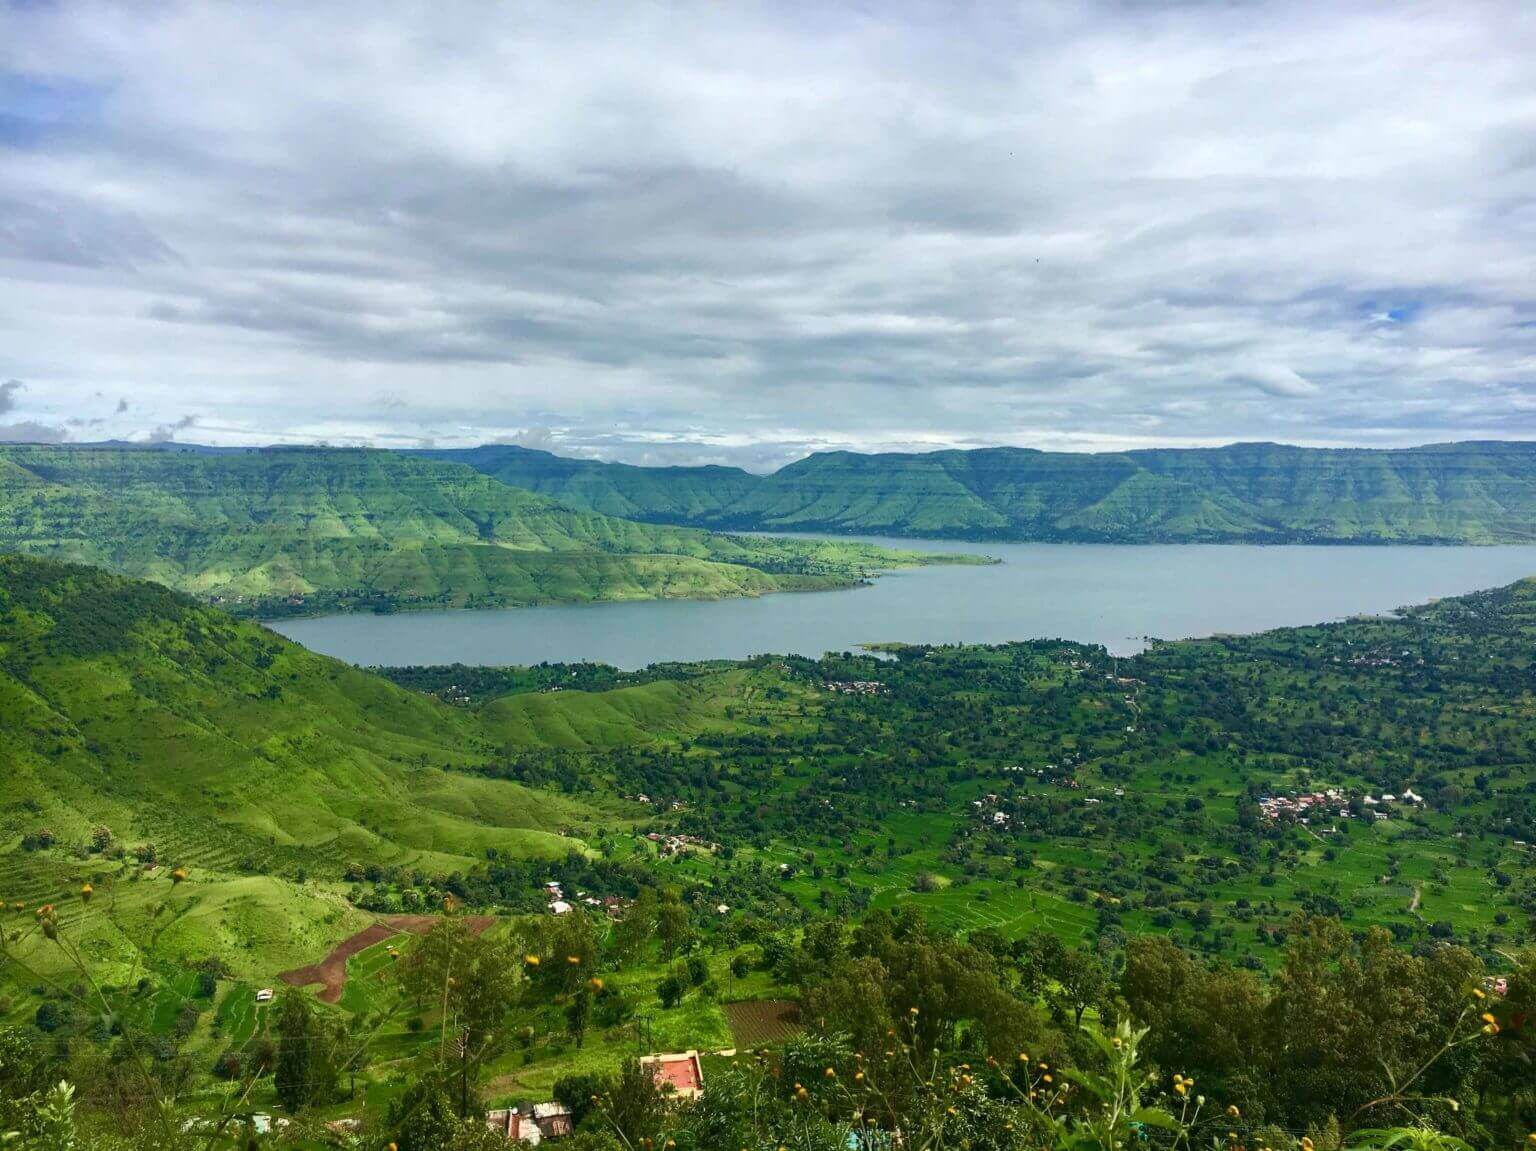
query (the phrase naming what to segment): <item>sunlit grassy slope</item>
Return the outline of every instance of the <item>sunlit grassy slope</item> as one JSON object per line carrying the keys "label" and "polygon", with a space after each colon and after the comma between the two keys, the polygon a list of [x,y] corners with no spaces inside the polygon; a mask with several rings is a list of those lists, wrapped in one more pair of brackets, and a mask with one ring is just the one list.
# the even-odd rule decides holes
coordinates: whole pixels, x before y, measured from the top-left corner
{"label": "sunlit grassy slope", "polygon": [[736,725],[726,716],[735,703],[750,697],[755,687],[753,674],[737,667],[687,680],[667,680],[598,692],[571,691],[516,694],[492,701],[480,711],[488,731],[514,745],[593,750],[664,740],[676,740],[704,732],[733,730]]}
{"label": "sunlit grassy slope", "polygon": [[848,543],[732,537],[688,528],[642,524],[572,507],[499,482],[467,466],[392,452],[333,449],[288,449],[227,453],[35,446],[0,447],[0,549],[88,563],[159,582],[242,611],[362,607],[495,606],[669,597],[707,598],[848,585],[887,567],[923,561],[919,556]]}
{"label": "sunlit grassy slope", "polygon": [[[310,653],[254,624],[237,620],[153,584],[129,581],[91,568],[0,555],[0,898],[33,903],[69,892],[82,876],[105,872],[122,911],[110,918],[125,939],[101,941],[104,948],[148,943],[180,952],[218,946],[313,959],[312,941],[353,917],[324,885],[351,862],[410,865],[434,874],[468,867],[492,849],[514,855],[558,855],[585,848],[583,836],[597,822],[623,822],[616,808],[459,771],[484,764],[496,751],[476,719],[351,667]],[[74,859],[65,850],[88,840],[99,825],[127,848],[153,843],[162,866],[142,877],[132,860]],[[195,901],[167,936],[153,926],[154,903]],[[57,843],[51,851],[22,851],[21,840],[47,828]],[[184,865],[198,882],[171,894],[167,875]]]}

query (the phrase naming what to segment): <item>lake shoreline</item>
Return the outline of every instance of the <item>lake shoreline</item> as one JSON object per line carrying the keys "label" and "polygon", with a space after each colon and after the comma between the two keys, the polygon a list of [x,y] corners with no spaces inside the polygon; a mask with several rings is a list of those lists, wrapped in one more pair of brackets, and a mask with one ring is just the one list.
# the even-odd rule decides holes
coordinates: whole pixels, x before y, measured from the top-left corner
{"label": "lake shoreline", "polygon": [[[506,666],[592,661],[631,671],[656,663],[746,658],[767,653],[821,656],[825,651],[866,649],[875,644],[991,643],[1056,638],[1102,645],[1113,655],[1132,656],[1153,641],[1251,632],[1387,613],[1407,605],[1508,583],[1536,573],[1536,546],[1348,548],[1323,546],[998,544],[997,564],[937,563],[888,570],[871,583],[832,590],[862,592],[861,596],[775,594],[707,600],[659,599],[375,615],[333,615],[269,621],[267,626],[313,649],[364,666],[451,664]],[[943,555],[974,547],[965,541],[927,540],[923,544]],[[860,537],[879,545],[886,537]]]}

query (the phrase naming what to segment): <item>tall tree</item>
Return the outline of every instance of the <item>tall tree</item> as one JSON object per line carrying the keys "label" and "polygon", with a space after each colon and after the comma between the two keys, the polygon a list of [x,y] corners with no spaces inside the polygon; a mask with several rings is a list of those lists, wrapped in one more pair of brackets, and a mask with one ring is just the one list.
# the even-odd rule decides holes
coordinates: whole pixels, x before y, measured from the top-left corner
{"label": "tall tree", "polygon": [[315,1051],[316,1031],[314,1013],[307,996],[296,988],[285,992],[279,1005],[277,1024],[278,1052],[274,1076],[274,1085],[279,1101],[292,1113],[300,1110],[311,1100],[311,1068]]}

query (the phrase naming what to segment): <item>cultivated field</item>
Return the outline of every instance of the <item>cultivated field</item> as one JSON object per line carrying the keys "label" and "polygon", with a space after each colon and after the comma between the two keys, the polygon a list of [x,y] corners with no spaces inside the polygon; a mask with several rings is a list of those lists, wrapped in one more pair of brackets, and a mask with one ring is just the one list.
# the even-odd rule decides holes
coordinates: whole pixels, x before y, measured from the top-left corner
{"label": "cultivated field", "polygon": [[726,1003],[722,1007],[736,1047],[740,1049],[751,1049],[782,1042],[801,1030],[799,1005],[792,1000],[776,999],[768,1000]]}

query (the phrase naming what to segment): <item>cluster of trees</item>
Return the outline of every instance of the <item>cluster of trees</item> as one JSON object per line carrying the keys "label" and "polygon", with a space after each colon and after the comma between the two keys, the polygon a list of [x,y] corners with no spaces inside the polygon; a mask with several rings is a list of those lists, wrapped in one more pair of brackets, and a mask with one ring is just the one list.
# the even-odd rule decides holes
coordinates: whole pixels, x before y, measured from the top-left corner
{"label": "cluster of trees", "polygon": [[457,706],[473,707],[504,695],[553,689],[588,691],[599,691],[649,682],[668,674],[663,667],[657,666],[637,671],[622,671],[608,664],[584,662],[553,664],[545,662],[527,666],[442,665],[390,667],[380,669],[381,674],[403,687],[431,694]]}
{"label": "cluster of trees", "polygon": [[[1490,911],[1472,926],[1451,920],[1454,937],[1485,954],[1529,942],[1536,927],[1536,881],[1508,861],[1536,840],[1536,785],[1523,767],[1536,755],[1536,739],[1510,702],[1536,690],[1527,654],[1536,632],[1531,590],[1521,585],[1383,619],[1159,645],[1132,659],[1112,660],[1100,649],[1058,642],[896,649],[894,661],[849,654],[759,662],[754,701],[728,710],[734,726],[671,741],[622,747],[595,755],[550,751],[519,761],[524,778],[661,796],[668,826],[725,844],[718,863],[738,848],[793,844],[822,856],[811,877],[828,888],[829,910],[859,911],[838,868],[880,873],[892,858],[941,845],[948,878],[960,882],[1005,881],[1094,905],[1105,926],[1169,929],[1206,950],[1265,965],[1248,925],[1259,915],[1273,932],[1297,909],[1369,920],[1382,909],[1333,889],[1373,881],[1340,862],[1379,812],[1391,811],[1393,834],[1417,841],[1443,860],[1425,896],[1447,890],[1457,871],[1493,884]],[[1316,834],[1292,820],[1266,818],[1256,800],[1317,785],[1346,786],[1348,812],[1320,861]],[[942,843],[896,842],[886,829],[915,815],[927,819]],[[1402,793],[1410,784],[1427,804],[1367,807],[1364,793]],[[830,695],[824,683],[859,678],[884,684],[877,695]],[[982,794],[997,794],[1006,820],[979,824],[969,808]],[[1422,939],[1431,924],[1408,915],[1406,896],[1395,909],[1396,927]],[[1102,857],[1089,874],[1078,870],[1083,850]],[[1036,869],[1036,855],[1064,864]]]}
{"label": "cluster of trees", "polygon": [[[1173,931],[1186,943],[1255,967],[1272,965],[1285,919],[1297,909],[1372,922],[1384,911],[1344,859],[1377,810],[1363,805],[1362,792],[1417,790],[1429,803],[1395,810],[1392,825],[1441,857],[1425,903],[1457,882],[1486,879],[1494,886],[1487,915],[1413,917],[1405,894],[1387,918],[1410,941],[1450,933],[1488,958],[1500,948],[1524,946],[1536,928],[1536,882],[1507,858],[1536,840],[1536,786],[1521,766],[1536,754],[1536,740],[1507,702],[1536,690],[1526,653],[1536,633],[1530,589],[1519,586],[1433,605],[1401,616],[1199,642],[1159,643],[1135,659],[1112,660],[1100,649],[1048,640],[995,647],[896,648],[893,660],[853,654],[754,660],[752,701],[729,705],[720,728],[592,752],[518,746],[486,770],[541,787],[649,794],[664,828],[719,841],[714,883],[734,887],[732,904],[770,914],[793,913],[774,880],[815,881],[820,911],[861,913],[868,886],[843,882],[851,870],[877,875],[913,851],[941,846],[944,879],[961,884],[1005,883],[1093,906],[1101,929]],[[536,868],[495,860],[473,873],[448,877],[385,876],[353,894],[358,904],[382,912],[419,910],[448,892],[475,906],[535,909],[543,879]],[[469,699],[571,683],[597,689],[635,678],[594,664],[526,669],[400,669],[399,681]],[[1348,784],[1350,814],[1319,861],[1313,834],[1293,821],[1264,818],[1256,800],[1314,784]],[[731,866],[740,848],[788,844],[816,853],[817,861],[777,877]],[[630,897],[646,880],[636,869],[569,867],[575,887]],[[884,690],[865,696],[830,695],[825,682],[878,679]],[[971,801],[996,793],[1007,820],[984,824],[971,817]],[[645,677],[707,678],[709,665],[649,668]],[[896,839],[887,829],[916,815],[925,830]],[[1401,887],[1395,862],[1385,879]]]}
{"label": "cluster of trees", "polygon": [[[666,1097],[635,1062],[557,1081],[579,1127],[570,1151],[789,1146],[813,1151],[888,1148],[899,1130],[904,1146],[1002,1151],[1149,1146],[1297,1147],[1304,1134],[1316,1149],[1387,1145],[1373,1130],[1411,1128],[1424,1147],[1516,1147],[1536,1126],[1536,954],[1526,956],[1497,993],[1476,954],[1448,942],[1404,949],[1381,930],[1351,931],[1335,920],[1301,916],[1288,925],[1282,962],[1272,977],[1201,957],[1160,936],[1129,937],[1113,951],[1073,946],[1048,933],[948,935],[911,909],[872,912],[853,925],[819,916],[800,930],[757,931],[752,945],[737,937],[706,937],[676,895],[645,889],[625,922],[610,932],[578,914],[540,919],[516,931],[477,932],[479,920],[447,915],[391,968],[403,1009],[434,1021],[388,1111],[361,1134],[368,1149],[489,1148],[478,1087],[493,1059],[536,1038],[512,1023],[530,1003],[550,1006],[544,1018],[579,1042],[588,1026],[617,1027],[635,1011],[608,973],[634,963],[666,963],[680,985],[708,979],[705,945],[728,947],[796,988],[805,1030],[786,1044],[711,1067],[703,1098],[689,1103]],[[13,1131],[18,1148],[193,1148],[211,1131],[235,1132],[252,1085],[266,1078],[300,1132],[322,1133],[315,1111],[350,1094],[385,1018],[338,1014],[291,990],[278,1001],[265,1043],[246,1048],[243,1065],[228,1069],[234,1105],[202,1124],[186,1125],[173,1100],[193,1084],[174,1064],[145,1063],[131,1032],[65,1048],[36,1032],[0,1030],[0,1135]],[[61,1078],[79,1086],[79,1097],[56,1090]],[[50,1143],[66,1125],[74,1142]]]}

